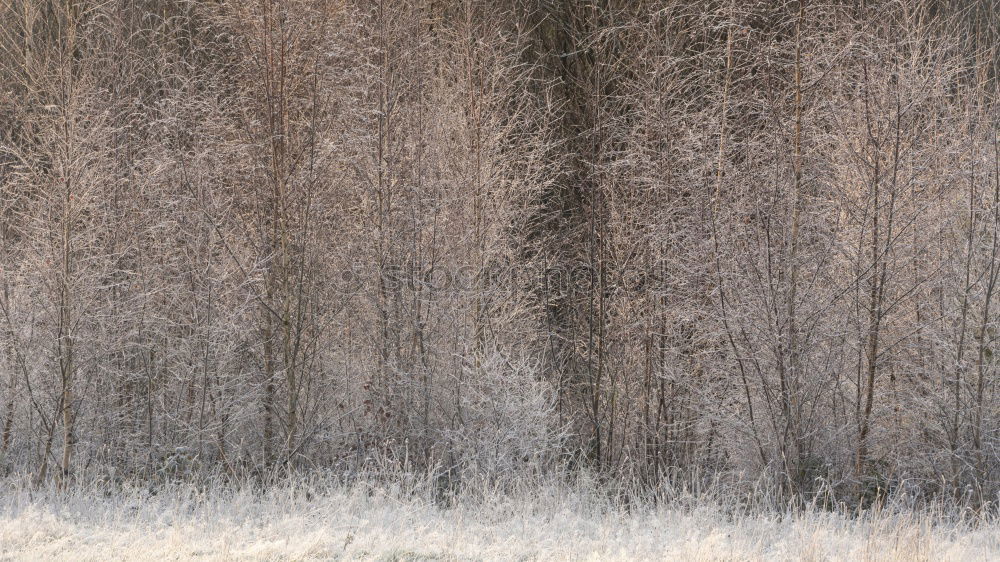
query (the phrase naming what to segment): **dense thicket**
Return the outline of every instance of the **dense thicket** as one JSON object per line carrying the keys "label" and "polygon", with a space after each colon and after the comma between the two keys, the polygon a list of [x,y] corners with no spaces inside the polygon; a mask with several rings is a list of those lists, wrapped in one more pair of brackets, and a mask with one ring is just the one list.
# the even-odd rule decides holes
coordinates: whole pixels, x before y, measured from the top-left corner
{"label": "dense thicket", "polygon": [[994,0],[817,2],[307,0],[8,0],[0,12],[0,467],[59,480],[89,474],[139,475],[358,467],[372,461],[443,470],[453,479],[576,466],[650,482],[696,474],[739,482],[765,480],[791,496],[825,491],[856,500],[888,490],[994,499],[1000,487],[1000,366],[994,356],[1000,321],[1000,122],[998,78],[1000,9]]}

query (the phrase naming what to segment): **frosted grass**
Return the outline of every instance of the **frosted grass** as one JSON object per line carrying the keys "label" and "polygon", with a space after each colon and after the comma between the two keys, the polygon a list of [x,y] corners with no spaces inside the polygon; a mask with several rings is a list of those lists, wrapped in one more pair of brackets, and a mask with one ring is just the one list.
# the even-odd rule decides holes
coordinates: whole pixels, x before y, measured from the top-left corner
{"label": "frosted grass", "polygon": [[281,484],[264,493],[255,493],[249,487],[201,489],[182,485],[168,487],[155,494],[143,489],[119,490],[113,493],[80,487],[63,493],[8,484],[0,506],[0,555],[3,560],[539,560],[895,560],[1000,560],[1000,525],[996,520],[980,521],[929,514],[867,513],[855,518],[817,510],[734,516],[711,500],[626,509],[577,486],[542,485],[511,494],[476,494],[456,500],[450,508],[440,507],[419,490],[388,486],[320,484]]}

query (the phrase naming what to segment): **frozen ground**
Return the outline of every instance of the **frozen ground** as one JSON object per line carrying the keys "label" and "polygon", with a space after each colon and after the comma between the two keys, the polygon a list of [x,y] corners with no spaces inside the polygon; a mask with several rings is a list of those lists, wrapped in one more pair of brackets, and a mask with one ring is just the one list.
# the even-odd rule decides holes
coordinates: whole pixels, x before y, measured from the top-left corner
{"label": "frozen ground", "polygon": [[91,488],[66,492],[42,491],[0,482],[0,559],[11,560],[364,560],[889,560],[1000,560],[1000,523],[946,523],[931,515],[866,515],[856,520],[816,511],[792,515],[748,515],[732,518],[709,502],[682,506],[633,509],[631,514],[591,494],[561,486],[545,486],[513,496],[494,495],[460,501],[447,510],[393,487],[374,489],[368,486],[283,485],[261,496],[250,491],[202,491],[181,485],[151,496],[147,491],[135,490],[106,495]]}

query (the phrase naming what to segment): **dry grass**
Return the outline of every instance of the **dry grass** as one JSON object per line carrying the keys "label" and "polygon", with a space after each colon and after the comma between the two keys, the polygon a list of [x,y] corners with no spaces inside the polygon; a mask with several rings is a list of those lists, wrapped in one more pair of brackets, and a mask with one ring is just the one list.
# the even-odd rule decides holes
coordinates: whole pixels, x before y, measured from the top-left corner
{"label": "dry grass", "polygon": [[393,486],[302,484],[276,486],[262,495],[247,488],[203,490],[187,486],[173,486],[153,495],[139,488],[108,494],[81,487],[65,493],[8,485],[0,509],[0,558],[7,560],[406,560],[878,560],[1000,560],[1000,525],[995,520],[976,523],[929,514],[867,513],[857,518],[813,510],[784,514],[749,514],[733,518],[713,500],[625,510],[583,488],[557,485],[538,486],[513,494],[481,494],[460,500],[446,510],[425,499],[427,495]]}

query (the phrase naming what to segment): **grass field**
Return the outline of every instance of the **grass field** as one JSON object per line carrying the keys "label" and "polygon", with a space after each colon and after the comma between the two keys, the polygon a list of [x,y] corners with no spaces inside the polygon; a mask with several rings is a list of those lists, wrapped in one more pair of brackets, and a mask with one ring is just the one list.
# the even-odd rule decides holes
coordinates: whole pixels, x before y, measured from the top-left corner
{"label": "grass field", "polygon": [[770,511],[737,515],[713,501],[679,501],[626,509],[583,488],[563,485],[536,486],[511,494],[471,494],[444,508],[424,498],[429,496],[393,486],[318,484],[281,484],[262,494],[247,489],[217,488],[208,490],[178,485],[152,493],[138,488],[107,493],[104,489],[80,487],[68,491],[38,490],[10,483],[0,505],[0,559],[11,560],[460,560],[896,560],[911,562],[923,560],[1000,560],[1000,522],[930,513],[868,512],[856,518],[810,509],[784,514]]}

